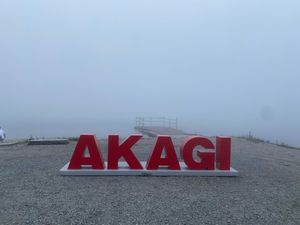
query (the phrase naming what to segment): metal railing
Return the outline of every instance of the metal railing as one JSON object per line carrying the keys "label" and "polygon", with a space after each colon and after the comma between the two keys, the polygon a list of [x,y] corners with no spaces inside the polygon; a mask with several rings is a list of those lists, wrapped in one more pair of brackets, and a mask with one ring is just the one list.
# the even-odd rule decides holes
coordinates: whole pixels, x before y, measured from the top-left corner
{"label": "metal railing", "polygon": [[176,117],[176,119],[172,119],[164,117],[136,117],[136,127],[151,127],[156,126],[172,128],[178,129],[178,121]]}

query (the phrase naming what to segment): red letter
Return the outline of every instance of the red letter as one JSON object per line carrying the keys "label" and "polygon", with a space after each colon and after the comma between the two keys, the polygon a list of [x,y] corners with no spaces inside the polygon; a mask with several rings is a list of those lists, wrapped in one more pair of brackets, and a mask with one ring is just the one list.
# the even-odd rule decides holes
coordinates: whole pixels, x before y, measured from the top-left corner
{"label": "red letter", "polygon": [[216,167],[221,170],[230,170],[230,163],[231,145],[231,138],[229,137],[216,137]]}
{"label": "red letter", "polygon": [[[149,170],[156,170],[161,166],[168,166],[169,169],[174,170],[180,170],[180,166],[177,157],[171,137],[166,135],[158,135],[156,139],[153,149],[150,154],[147,163],[146,168]],[[166,153],[165,158],[161,158],[162,152],[164,148]]]}
{"label": "red letter", "polygon": [[213,152],[203,152],[197,151],[197,154],[201,160],[201,162],[193,159],[193,151],[196,146],[201,146],[205,148],[206,149],[214,149],[214,146],[212,142],[208,139],[204,137],[196,136],[192,136],[194,137],[189,137],[181,144],[180,149],[181,156],[183,159],[188,168],[192,170],[201,170],[205,169],[210,170],[214,170],[215,168],[215,153]]}
{"label": "red letter", "polygon": [[119,136],[117,135],[109,135],[108,140],[108,169],[118,169],[118,163],[119,159],[123,156],[126,161],[131,169],[143,169],[143,168],[139,161],[131,150],[131,147],[138,141],[142,138],[142,135],[132,135],[127,138],[120,146],[119,143]]}
{"label": "red letter", "polygon": [[[75,149],[69,164],[68,169],[80,169],[82,165],[89,165],[94,169],[104,169],[104,164],[102,160],[100,149],[97,144],[95,135],[87,134],[83,134],[85,135],[80,135],[80,137],[78,141]],[[85,157],[84,154],[86,148],[88,149],[89,153],[89,157]]]}

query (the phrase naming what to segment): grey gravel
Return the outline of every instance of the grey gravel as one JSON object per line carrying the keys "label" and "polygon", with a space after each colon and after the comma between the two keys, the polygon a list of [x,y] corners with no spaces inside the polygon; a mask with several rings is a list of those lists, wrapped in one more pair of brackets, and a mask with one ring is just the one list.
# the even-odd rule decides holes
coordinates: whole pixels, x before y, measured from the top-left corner
{"label": "grey gravel", "polygon": [[[30,146],[22,144],[0,148],[0,224],[72,224],[76,225],[85,224],[218,224],[291,224],[300,225],[300,151],[281,147],[265,143],[253,143],[242,139],[234,138],[232,146],[232,166],[242,174],[238,178],[218,177],[99,177],[63,177],[58,174],[59,169],[69,161],[76,143],[72,142],[63,146]],[[144,139],[135,148],[135,152],[141,160],[146,160],[154,139]],[[100,140],[101,148],[104,153],[107,147],[107,140]],[[174,140],[178,149],[180,139]]]}

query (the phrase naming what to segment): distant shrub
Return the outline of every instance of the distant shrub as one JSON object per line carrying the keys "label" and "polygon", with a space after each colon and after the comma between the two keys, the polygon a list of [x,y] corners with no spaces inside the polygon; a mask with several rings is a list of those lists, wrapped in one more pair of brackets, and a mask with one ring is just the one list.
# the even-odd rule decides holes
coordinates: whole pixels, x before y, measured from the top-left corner
{"label": "distant shrub", "polygon": [[276,143],[271,142],[271,141],[256,137],[251,134],[251,133],[250,131],[248,136],[238,136],[238,138],[244,139],[248,141],[250,141],[256,143],[266,143],[274,145],[281,147],[292,149],[300,150],[300,148],[291,146],[282,142],[280,143],[279,144],[276,140]]}

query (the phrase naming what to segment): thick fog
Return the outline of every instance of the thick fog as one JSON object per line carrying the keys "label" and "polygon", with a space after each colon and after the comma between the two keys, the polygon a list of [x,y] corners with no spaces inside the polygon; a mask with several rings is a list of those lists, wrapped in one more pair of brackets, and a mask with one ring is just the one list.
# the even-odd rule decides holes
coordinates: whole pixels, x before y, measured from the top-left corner
{"label": "thick fog", "polygon": [[0,83],[1,89],[0,124],[6,131],[9,138],[35,136],[73,136],[85,132],[93,132],[102,137],[112,131],[125,135],[132,133],[136,116],[164,116],[178,119],[179,127],[188,132],[195,132],[206,135],[246,135],[251,131],[253,135],[273,141],[283,142],[300,147],[300,1],[248,0],[250,1],[230,0],[203,1],[148,0],[68,1],[26,1],[0,0]]}

